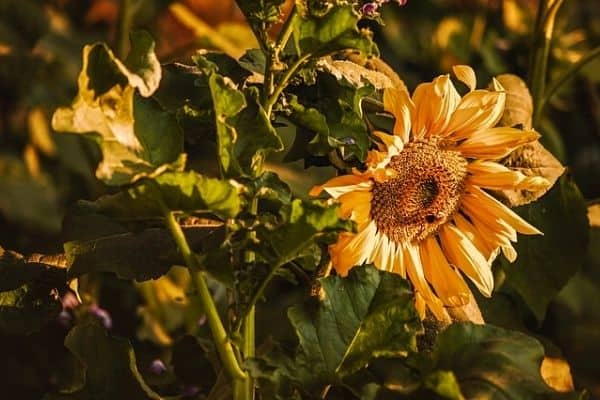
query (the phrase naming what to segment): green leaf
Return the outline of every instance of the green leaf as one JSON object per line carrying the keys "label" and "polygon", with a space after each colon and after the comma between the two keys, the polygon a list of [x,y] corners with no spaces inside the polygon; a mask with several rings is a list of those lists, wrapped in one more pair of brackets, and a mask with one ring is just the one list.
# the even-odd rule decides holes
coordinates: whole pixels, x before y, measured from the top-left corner
{"label": "green leaf", "polygon": [[159,400],[162,398],[150,389],[143,380],[137,368],[134,352],[128,340],[110,336],[103,327],[94,322],[76,326],[70,331],[65,340],[65,346],[84,364],[86,380],[85,385],[82,390],[71,395],[76,398],[100,400],[109,400],[152,399]]}
{"label": "green leaf", "polygon": [[365,160],[370,143],[368,130],[363,118],[360,102],[362,98],[372,93],[374,89],[371,85],[355,86],[349,82],[345,78],[337,79],[329,73],[320,73],[317,79],[317,84],[298,92],[298,96],[292,98],[288,105],[290,112],[289,119],[297,128],[296,140],[287,156],[288,161],[304,157],[308,154],[319,156],[325,155],[333,149],[339,148],[344,159],[355,156],[361,161]]}
{"label": "green leaf", "polygon": [[[531,399],[553,398],[560,396],[544,383],[539,371],[544,354],[543,346],[535,339],[518,332],[505,330],[491,325],[477,325],[469,323],[455,323],[440,333],[434,345],[432,370],[452,371],[456,378],[466,399],[484,398],[524,400]],[[564,394],[565,398],[570,398],[571,394]]]}
{"label": "green leaf", "polygon": [[243,13],[251,27],[255,35],[260,42],[262,46],[265,46],[268,39],[268,30],[272,25],[280,20],[281,12],[281,7],[286,0],[236,0],[237,5]]}
{"label": "green leaf", "polygon": [[15,290],[29,282],[37,280],[59,284],[66,282],[66,275],[64,266],[60,265],[54,265],[50,263],[49,257],[38,255],[34,257],[24,257],[20,254],[16,252],[4,249],[0,246],[0,292]]}
{"label": "green leaf", "polygon": [[[184,265],[184,261],[179,254],[177,247],[169,232],[164,229],[153,228],[134,233],[130,232],[99,237],[95,239],[70,241],[64,244],[65,251],[69,268],[68,272],[69,278],[74,278],[84,274],[98,271],[113,272],[122,279],[133,279],[140,281],[155,279],[167,273],[172,265]],[[219,229],[218,225],[208,225],[200,226],[184,227],[183,229],[189,244],[194,248],[200,247],[212,235]]]}
{"label": "green leaf", "polygon": [[566,177],[562,177],[547,194],[535,203],[518,208],[517,212],[533,225],[543,232],[544,236],[520,236],[515,248],[518,254],[517,260],[512,264],[502,259],[502,265],[507,275],[507,283],[517,291],[534,313],[539,322],[543,320],[549,303],[580,268],[585,258],[588,239],[587,209],[583,198],[575,183]]}
{"label": "green leaf", "polygon": [[273,266],[280,266],[300,256],[305,248],[313,243],[316,237],[327,232],[352,229],[350,223],[339,218],[337,206],[324,206],[318,201],[303,201],[295,198],[291,203],[283,208],[281,212],[283,223],[274,230],[259,228],[258,236],[260,241],[268,244],[268,249],[262,246],[263,256],[270,261]]}
{"label": "green leaf", "polygon": [[241,203],[237,187],[228,181],[205,177],[193,171],[186,172],[166,172],[153,179],[146,179],[134,186],[117,194],[103,196],[94,202],[93,207],[98,212],[115,217],[129,219],[133,217],[144,218],[150,218],[163,215],[162,201],[167,209],[175,211],[194,212],[206,212],[213,213],[223,218],[234,217],[240,211]]}
{"label": "green leaf", "polygon": [[322,298],[317,307],[297,306],[290,308],[288,315],[296,331],[300,344],[290,375],[301,383],[303,389],[310,393],[319,394],[326,385],[338,383],[346,376],[366,366],[373,358],[387,356],[398,356],[416,350],[416,334],[421,331],[421,323],[413,304],[413,296],[407,282],[395,274],[380,271],[370,266],[353,268],[347,278],[331,276],[320,281],[323,289]]}
{"label": "green leaf", "polygon": [[303,10],[293,22],[293,38],[297,55],[310,54],[316,58],[337,51],[347,49],[356,49],[367,55],[377,54],[377,48],[367,34],[358,30],[357,25],[360,17],[351,4],[340,6],[334,6],[322,16]]}
{"label": "green leaf", "polygon": [[78,79],[79,92],[70,107],[60,108],[53,114],[52,125],[56,131],[88,135],[93,133],[92,137],[99,143],[103,158],[96,171],[97,177],[110,185],[121,185],[129,183],[146,176],[150,176],[166,169],[182,170],[185,158],[180,154],[183,150],[183,135],[174,116],[167,113],[153,100],[141,98],[150,96],[158,87],[161,76],[160,65],[153,51],[154,43],[147,33],[140,32],[131,34],[132,50],[124,63],[117,59],[105,44],[97,44],[83,47],[83,66]]}
{"label": "green leaf", "polygon": [[209,80],[209,86],[213,101],[217,137],[218,153],[222,170],[225,176],[253,175],[260,167],[264,153],[273,150],[277,151],[283,149],[282,142],[270,122],[264,110],[257,102],[255,93],[249,92],[247,96],[242,92],[234,87],[232,83],[219,74],[211,73]]}

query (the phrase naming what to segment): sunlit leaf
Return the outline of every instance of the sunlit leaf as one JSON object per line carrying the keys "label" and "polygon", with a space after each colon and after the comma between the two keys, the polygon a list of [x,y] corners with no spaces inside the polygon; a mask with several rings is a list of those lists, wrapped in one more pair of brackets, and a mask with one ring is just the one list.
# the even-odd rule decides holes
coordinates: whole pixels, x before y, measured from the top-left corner
{"label": "sunlit leaf", "polygon": [[85,46],[83,52],[83,66],[78,79],[79,92],[71,107],[60,108],[55,112],[52,122],[53,127],[56,131],[91,135],[99,143],[103,158],[96,172],[97,177],[111,185],[122,185],[169,168],[178,170],[183,167],[184,159],[181,154],[183,147],[183,136],[174,116],[167,113],[153,100],[143,98],[151,95],[158,87],[161,76],[160,66],[153,52],[154,43],[147,33],[132,33],[132,50],[124,63],[117,59],[106,45],[100,44]]}
{"label": "sunlit leaf", "polygon": [[316,58],[339,50],[350,49],[356,49],[368,55],[377,52],[377,48],[365,32],[359,31],[357,24],[360,17],[350,4],[333,7],[323,15],[304,10],[293,22],[293,39],[296,51],[299,55],[310,54]]}
{"label": "sunlit leaf", "polygon": [[344,377],[366,366],[373,358],[385,356],[399,356],[417,348],[415,336],[421,329],[421,323],[413,304],[413,298],[408,283],[397,275],[379,271],[371,266],[353,268],[347,278],[329,277],[321,280],[322,292],[320,303],[292,307],[288,313],[299,340],[299,348],[296,357],[286,366],[291,380],[297,382],[301,391],[319,395],[325,386],[341,382]]}

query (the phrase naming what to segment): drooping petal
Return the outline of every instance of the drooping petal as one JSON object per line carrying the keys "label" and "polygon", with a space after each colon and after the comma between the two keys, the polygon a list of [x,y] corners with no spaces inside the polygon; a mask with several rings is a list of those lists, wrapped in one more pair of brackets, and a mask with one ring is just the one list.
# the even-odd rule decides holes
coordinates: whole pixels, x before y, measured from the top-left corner
{"label": "drooping petal", "polygon": [[470,91],[474,90],[476,86],[476,78],[475,74],[473,70],[470,66],[466,65],[456,65],[452,67],[454,73],[456,77],[468,87],[469,87]]}
{"label": "drooping petal", "polygon": [[420,138],[430,135],[441,135],[445,130],[449,123],[451,117],[459,103],[461,98],[450,79],[449,75],[443,75],[436,78],[430,83],[425,83],[418,86],[413,94],[413,101],[415,106],[415,110],[412,117],[412,131],[416,138]]}
{"label": "drooping petal", "polygon": [[481,206],[473,196],[463,195],[461,205],[462,211],[471,219],[472,223],[477,229],[480,232],[487,230],[480,227],[483,225],[492,231],[507,237],[511,242],[516,242],[517,238],[517,232],[514,227],[513,227],[493,213]]}
{"label": "drooping petal", "polygon": [[395,247],[385,234],[378,232],[376,240],[378,244],[374,252],[370,257],[368,261],[373,263],[376,267],[384,271],[391,272],[393,267],[393,260],[395,251]]}
{"label": "drooping petal", "polygon": [[364,176],[354,174],[352,175],[345,175],[334,177],[322,185],[314,186],[309,193],[310,196],[318,196],[324,189],[332,198],[337,198],[346,193],[358,190],[370,190],[371,186],[371,182]]}
{"label": "drooping petal", "polygon": [[422,295],[428,307],[438,320],[449,321],[449,317],[446,312],[441,301],[432,291],[425,277],[418,247],[409,243],[404,249],[405,253],[404,254],[406,262],[407,275],[414,286],[416,291]]}
{"label": "drooping petal", "polygon": [[540,136],[536,131],[526,131],[514,128],[502,127],[497,127],[478,131],[469,136],[466,140],[458,145],[456,149],[460,151],[464,156],[469,158],[492,159],[498,159],[506,156],[519,147],[527,143],[537,140]]}
{"label": "drooping petal", "polygon": [[499,251],[497,244],[494,242],[490,242],[475,226],[459,213],[454,214],[454,221],[458,229],[462,231],[486,259],[490,264],[495,258]]}
{"label": "drooping petal", "polygon": [[469,164],[467,169],[470,174],[468,178],[468,183],[481,187],[494,190],[511,189],[534,189],[547,187],[549,183],[545,178],[536,176],[532,177],[528,177],[519,171],[513,170],[503,165],[496,162],[483,160],[478,160]]}
{"label": "drooping petal", "polygon": [[392,272],[398,274],[403,278],[406,279],[406,263],[404,255],[404,251],[402,245],[398,244],[396,246],[392,261],[393,265],[392,266]]}
{"label": "drooping petal", "polygon": [[414,106],[413,102],[410,98],[408,92],[403,88],[389,88],[384,90],[383,99],[385,112],[387,111],[393,114],[395,118],[395,122],[393,130],[394,135],[398,135],[405,144],[409,141],[411,125],[411,116],[414,112]]}
{"label": "drooping petal", "polygon": [[449,261],[469,277],[484,296],[490,297],[493,289],[493,277],[490,264],[467,237],[467,236],[452,224],[446,224],[440,229],[439,234],[442,246]]}
{"label": "drooping petal", "polygon": [[468,186],[468,193],[463,196],[463,203],[473,201],[481,208],[494,215],[499,219],[503,220],[511,226],[518,232],[524,234],[541,234],[543,233],[527,222],[517,214],[499,201],[475,186]]}
{"label": "drooping petal", "polygon": [[469,302],[470,291],[463,279],[457,271],[449,265],[447,260],[440,247],[435,236],[432,235],[423,241],[420,247],[421,251],[421,257],[425,276],[428,282],[430,282],[436,293],[445,305],[454,307],[463,306]]}
{"label": "drooping petal", "polygon": [[376,227],[373,221],[362,230],[355,234],[345,233],[340,234],[337,242],[329,247],[332,262],[335,269],[341,276],[346,276],[352,267],[363,264],[374,250],[376,246]]}

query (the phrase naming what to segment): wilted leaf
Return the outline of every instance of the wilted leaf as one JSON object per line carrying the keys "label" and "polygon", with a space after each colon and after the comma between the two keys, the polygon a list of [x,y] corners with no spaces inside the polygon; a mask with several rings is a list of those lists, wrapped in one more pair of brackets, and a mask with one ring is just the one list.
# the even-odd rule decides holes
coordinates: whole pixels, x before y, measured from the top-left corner
{"label": "wilted leaf", "polygon": [[[184,159],[181,155],[183,148],[183,136],[174,116],[167,113],[152,99],[145,99],[140,96],[149,96],[157,89],[161,76],[160,66],[153,52],[154,43],[147,33],[132,33],[132,49],[124,64],[118,60],[106,45],[98,44],[83,47],[83,66],[78,79],[79,92],[71,107],[60,108],[55,112],[52,122],[53,128],[58,131],[82,134],[96,133],[93,137],[99,142],[103,158],[96,172],[97,177],[112,185],[120,185],[132,182],[140,178],[169,168],[178,169],[183,167]],[[141,95],[136,95],[136,88]]]}
{"label": "wilted leaf", "polygon": [[518,148],[501,162],[512,169],[517,170],[527,176],[540,176],[544,178],[548,181],[548,185],[534,190],[526,190],[520,189],[508,190],[503,190],[495,192],[510,206],[514,207],[528,204],[540,198],[554,185],[560,176],[564,173],[565,169],[562,165],[538,140]]}
{"label": "wilted leaf", "polygon": [[[511,74],[503,74],[495,77],[506,91],[506,100],[504,112],[498,124],[500,126],[512,126],[521,125],[526,129],[532,129],[533,100],[526,84],[519,76]],[[492,83],[488,88],[493,89]]]}
{"label": "wilted leaf", "polygon": [[85,368],[85,386],[78,392],[72,394],[73,398],[101,400],[114,400],[151,399],[158,400],[162,398],[145,384],[137,368],[134,352],[128,340],[110,336],[102,326],[94,322],[76,326],[70,331],[65,340],[65,345],[83,364]]}
{"label": "wilted leaf", "polygon": [[539,321],[543,320],[548,304],[579,269],[584,260],[587,248],[588,232],[587,209],[582,196],[575,183],[564,177],[545,196],[536,202],[519,208],[515,210],[529,222],[543,232],[544,236],[520,236],[515,246],[518,256],[517,260],[512,264],[503,259],[502,264],[507,276],[507,283],[517,290]]}
{"label": "wilted leaf", "polygon": [[[545,384],[540,373],[540,368],[544,354],[543,346],[535,339],[518,332],[506,330],[489,325],[475,325],[467,323],[455,323],[439,334],[434,346],[432,370],[452,370],[466,399],[478,399],[483,398],[523,400],[528,399],[559,398],[558,394]],[[577,393],[573,394],[563,398],[578,398]]]}
{"label": "wilted leaf", "polygon": [[321,280],[323,294],[317,308],[306,306],[294,306],[287,312],[300,341],[299,351],[292,365],[288,366],[291,378],[299,382],[303,391],[318,395],[326,385],[340,383],[342,378],[366,366],[373,358],[385,356],[398,356],[417,349],[415,335],[421,331],[421,323],[413,304],[413,297],[407,282],[395,274],[382,272],[370,266],[353,268],[346,279],[332,276]]}
{"label": "wilted leaf", "polygon": [[395,85],[390,78],[383,73],[373,70],[367,68],[351,61],[341,60],[334,60],[327,58],[322,58],[317,63],[318,67],[331,74],[339,80],[343,78],[356,87],[361,87],[365,85],[365,81],[371,84],[376,89],[382,89],[392,87]]}

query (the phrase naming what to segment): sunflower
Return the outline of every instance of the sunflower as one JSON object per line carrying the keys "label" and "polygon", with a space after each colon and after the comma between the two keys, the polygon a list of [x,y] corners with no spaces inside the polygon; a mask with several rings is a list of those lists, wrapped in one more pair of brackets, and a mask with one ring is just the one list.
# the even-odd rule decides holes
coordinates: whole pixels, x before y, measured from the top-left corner
{"label": "sunflower", "polygon": [[462,275],[470,279],[483,295],[489,297],[494,285],[491,264],[500,251],[511,263],[518,256],[511,243],[517,241],[517,234],[542,234],[538,230],[492,196],[485,190],[522,189],[533,190],[550,183],[540,176],[527,176],[498,162],[519,147],[536,140],[540,136],[536,131],[496,126],[504,111],[506,93],[498,81],[493,81],[491,90],[476,90],[475,74],[469,66],[455,66],[452,71],[470,90],[462,98],[447,74],[418,86],[411,97],[404,87],[383,90],[384,109],[395,117],[393,135],[375,130],[373,134],[377,149],[368,152],[365,171],[353,170],[351,175],[338,176],[311,190],[311,196],[318,196],[323,190],[339,202],[341,216],[356,221],[356,233],[344,232],[329,249],[333,266],[339,275],[345,276],[353,266],[370,263],[382,270],[394,272],[411,281],[415,290],[415,302],[422,319],[427,307],[438,320],[449,320],[445,306],[456,307],[465,305],[470,301],[471,293]]}

